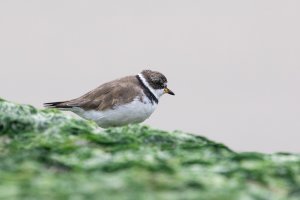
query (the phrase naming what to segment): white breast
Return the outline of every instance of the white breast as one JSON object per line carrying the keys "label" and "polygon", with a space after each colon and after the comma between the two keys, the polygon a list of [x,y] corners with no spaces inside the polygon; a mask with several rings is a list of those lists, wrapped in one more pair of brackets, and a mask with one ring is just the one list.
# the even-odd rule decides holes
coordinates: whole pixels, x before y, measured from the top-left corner
{"label": "white breast", "polygon": [[129,124],[138,123],[142,122],[148,118],[150,117],[150,116],[154,111],[157,105],[155,102],[151,103],[149,99],[146,97],[144,97],[142,102],[138,99],[134,99],[134,101],[130,102],[130,103],[118,106],[115,108],[102,111],[93,111],[95,110],[85,111],[80,108],[73,108],[72,111],[82,117],[86,119],[92,120],[96,122],[99,126],[105,128],[115,126],[121,126]]}

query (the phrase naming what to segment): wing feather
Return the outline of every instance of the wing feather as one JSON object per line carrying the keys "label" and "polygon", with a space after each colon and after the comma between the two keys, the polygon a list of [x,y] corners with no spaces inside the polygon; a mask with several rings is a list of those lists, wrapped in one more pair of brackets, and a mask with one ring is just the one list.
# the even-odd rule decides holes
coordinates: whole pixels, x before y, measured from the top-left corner
{"label": "wing feather", "polygon": [[141,98],[141,89],[138,81],[135,76],[128,76],[117,80],[106,83],[78,98],[69,101],[63,102],[62,106],[75,107],[79,107],[85,110],[97,110],[102,111],[110,108],[114,108],[120,105],[128,103],[132,101],[135,97]]}

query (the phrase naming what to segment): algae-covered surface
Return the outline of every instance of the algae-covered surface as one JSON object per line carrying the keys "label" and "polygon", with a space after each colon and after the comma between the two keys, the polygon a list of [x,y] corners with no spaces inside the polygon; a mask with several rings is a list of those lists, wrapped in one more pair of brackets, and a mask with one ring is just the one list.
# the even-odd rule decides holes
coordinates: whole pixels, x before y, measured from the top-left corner
{"label": "algae-covered surface", "polygon": [[38,110],[31,106],[15,104],[1,99],[0,104],[0,199],[41,200],[66,200],[97,199],[112,200],[116,199],[127,200],[177,199],[222,200],[300,200],[300,155],[284,153],[270,155],[259,153],[238,153],[231,150],[222,144],[211,141],[203,137],[177,131],[173,132],[167,132],[150,128],[146,126],[133,125],[120,128],[113,128],[105,130],[99,129],[94,123],[78,119],[56,110]]}

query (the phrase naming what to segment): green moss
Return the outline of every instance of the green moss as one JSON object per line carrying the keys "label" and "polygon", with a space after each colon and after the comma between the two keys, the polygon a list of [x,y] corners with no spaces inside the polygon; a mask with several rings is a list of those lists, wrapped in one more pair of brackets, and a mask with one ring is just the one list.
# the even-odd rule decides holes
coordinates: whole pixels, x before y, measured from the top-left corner
{"label": "green moss", "polygon": [[222,200],[257,200],[300,200],[300,156],[288,153],[281,153],[270,155],[259,153],[238,153],[231,150],[223,144],[216,143],[205,138],[177,131],[173,132],[167,132],[137,125],[101,130],[92,122],[76,119],[56,110],[38,110],[31,106],[14,104],[0,99],[0,199],[47,200],[48,199],[62,200],[69,199],[120,199],[124,200],[141,199],[173,199]]}

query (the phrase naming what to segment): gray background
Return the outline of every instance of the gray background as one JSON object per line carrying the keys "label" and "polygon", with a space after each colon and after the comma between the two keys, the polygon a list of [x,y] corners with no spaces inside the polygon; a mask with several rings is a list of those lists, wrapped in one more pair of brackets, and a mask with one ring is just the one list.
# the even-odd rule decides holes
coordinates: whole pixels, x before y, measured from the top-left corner
{"label": "gray background", "polygon": [[125,75],[136,74],[146,67],[163,72],[168,77],[170,88],[175,91],[176,96],[163,96],[157,110],[145,123],[157,128],[168,130],[178,129],[207,136],[211,139],[225,143],[235,150],[272,152],[279,151],[287,151],[300,152],[300,109],[299,105],[300,41],[300,1],[284,0],[243,0],[171,1],[140,1],[74,1],[54,1],[26,1],[0,0],[0,62],[1,74],[0,85],[1,97],[15,102],[32,104],[41,108],[43,102],[65,100],[79,96],[102,83]]}

